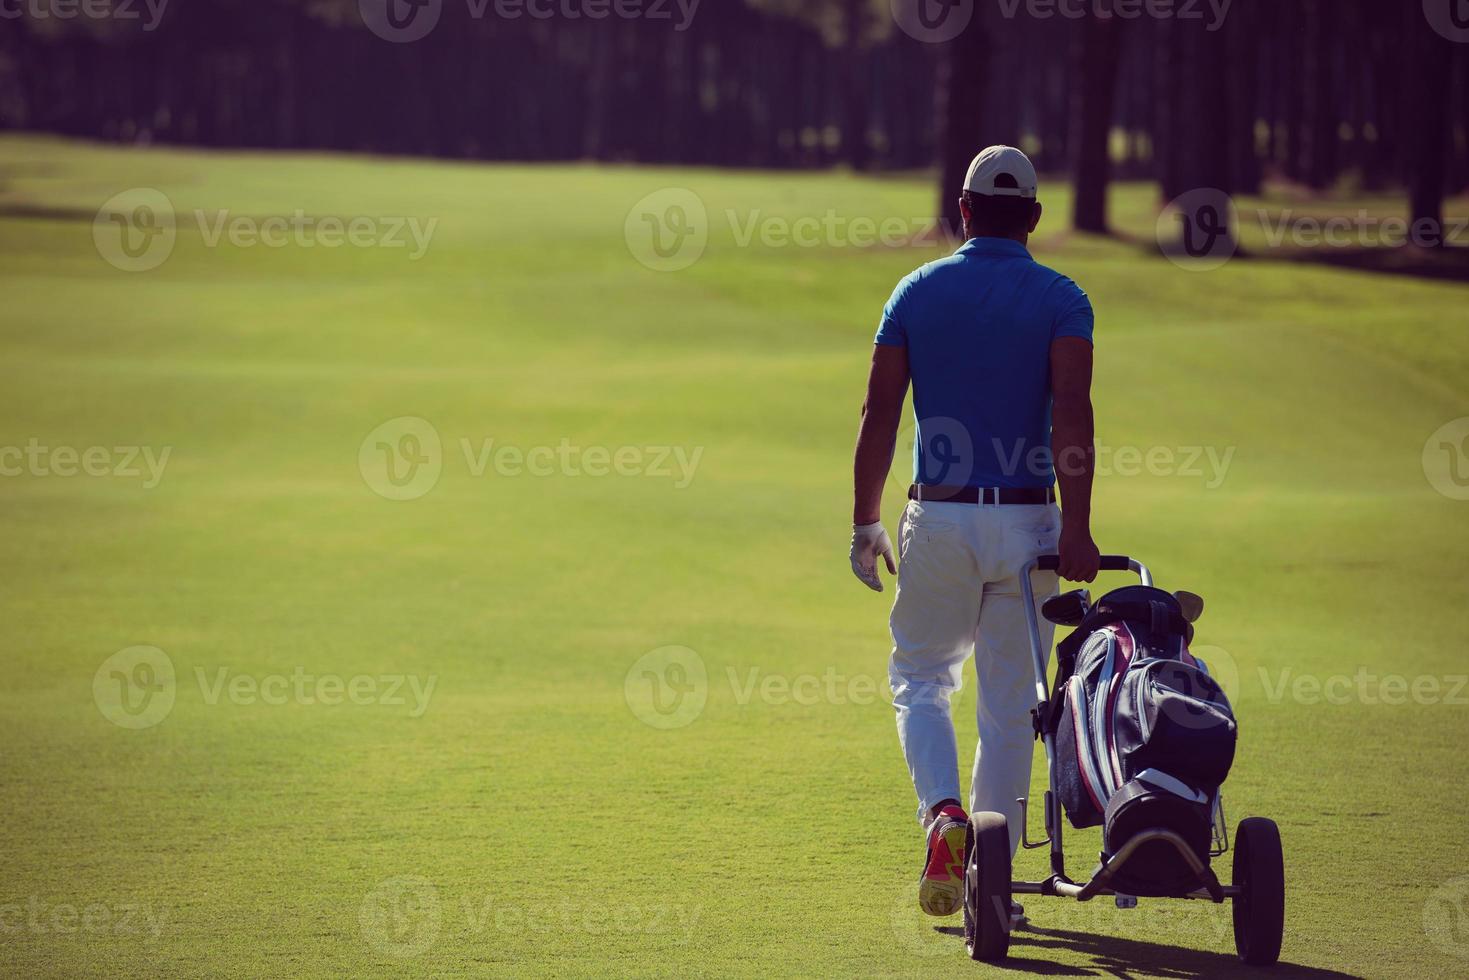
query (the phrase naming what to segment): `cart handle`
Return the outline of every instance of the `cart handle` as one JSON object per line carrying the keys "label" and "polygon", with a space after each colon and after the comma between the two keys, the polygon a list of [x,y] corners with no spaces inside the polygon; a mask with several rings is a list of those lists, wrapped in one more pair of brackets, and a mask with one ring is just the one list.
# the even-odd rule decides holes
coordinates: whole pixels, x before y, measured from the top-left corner
{"label": "cart handle", "polygon": [[[1127,555],[1102,555],[1100,558],[1099,571],[1127,571],[1132,570],[1132,560]],[[1043,571],[1058,571],[1060,563],[1060,555],[1042,555],[1037,560],[1036,569]]]}

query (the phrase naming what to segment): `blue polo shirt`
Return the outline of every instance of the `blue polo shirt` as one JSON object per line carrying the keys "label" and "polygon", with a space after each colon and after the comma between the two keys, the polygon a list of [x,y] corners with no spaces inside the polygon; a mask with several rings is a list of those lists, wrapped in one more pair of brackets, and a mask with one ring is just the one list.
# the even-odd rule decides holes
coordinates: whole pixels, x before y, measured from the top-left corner
{"label": "blue polo shirt", "polygon": [[1050,452],[1051,405],[1049,347],[1060,336],[1092,339],[1094,318],[1089,298],[1072,280],[1034,261],[1024,246],[1010,239],[978,238],[969,241],[954,254],[923,266],[899,282],[883,313],[875,343],[907,347],[917,428],[915,436],[915,482],[932,485],[1019,488],[1051,487],[1055,478]]}

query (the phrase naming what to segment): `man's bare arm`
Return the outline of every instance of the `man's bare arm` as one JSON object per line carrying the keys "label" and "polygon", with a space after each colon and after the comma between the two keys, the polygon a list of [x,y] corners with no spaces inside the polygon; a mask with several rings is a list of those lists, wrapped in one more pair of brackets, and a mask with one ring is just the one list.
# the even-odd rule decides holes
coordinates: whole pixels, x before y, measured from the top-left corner
{"label": "man's bare arm", "polygon": [[1088,340],[1064,336],[1054,341],[1050,349],[1050,368],[1053,403],[1052,422],[1052,448],[1062,504],[1062,528],[1059,545],[1061,576],[1071,581],[1090,582],[1096,577],[1099,561],[1097,548],[1091,536],[1090,523],[1092,485],[1095,467],[1094,420],[1090,393],[1093,363],[1093,347]]}
{"label": "man's bare arm", "polygon": [[855,453],[854,470],[854,525],[867,525],[880,521],[883,488],[891,466],[903,406],[910,380],[907,347],[880,344],[875,346]]}

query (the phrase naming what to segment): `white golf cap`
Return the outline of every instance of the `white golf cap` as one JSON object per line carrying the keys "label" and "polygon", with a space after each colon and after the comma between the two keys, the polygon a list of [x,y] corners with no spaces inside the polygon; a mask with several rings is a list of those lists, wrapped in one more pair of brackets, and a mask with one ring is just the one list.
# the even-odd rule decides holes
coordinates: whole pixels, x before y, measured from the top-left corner
{"label": "white golf cap", "polygon": [[[1008,146],[991,146],[979,153],[970,164],[963,190],[986,196],[1003,196],[1036,199],[1038,192],[1038,179],[1032,162],[1021,150]],[[1009,180],[999,180],[1006,176]]]}

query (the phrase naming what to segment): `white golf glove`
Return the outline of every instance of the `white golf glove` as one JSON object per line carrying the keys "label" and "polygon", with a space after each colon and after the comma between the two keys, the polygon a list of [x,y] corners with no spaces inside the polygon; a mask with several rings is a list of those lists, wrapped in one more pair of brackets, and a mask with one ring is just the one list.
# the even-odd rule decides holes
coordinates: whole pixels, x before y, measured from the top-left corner
{"label": "white golf glove", "polygon": [[873,591],[882,592],[884,587],[877,570],[877,559],[880,555],[885,560],[888,571],[894,575],[897,571],[892,543],[881,522],[859,526],[854,525],[851,545],[850,560],[853,573]]}

